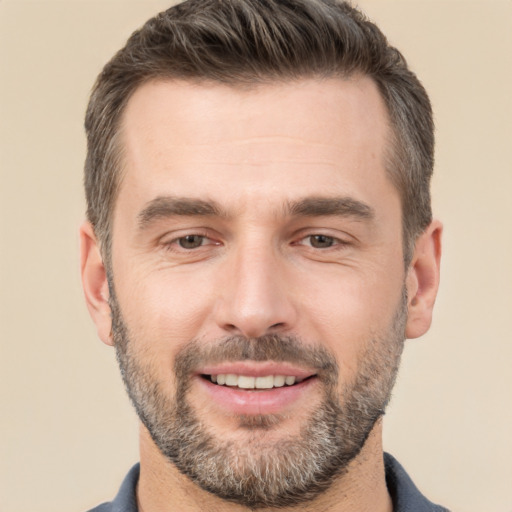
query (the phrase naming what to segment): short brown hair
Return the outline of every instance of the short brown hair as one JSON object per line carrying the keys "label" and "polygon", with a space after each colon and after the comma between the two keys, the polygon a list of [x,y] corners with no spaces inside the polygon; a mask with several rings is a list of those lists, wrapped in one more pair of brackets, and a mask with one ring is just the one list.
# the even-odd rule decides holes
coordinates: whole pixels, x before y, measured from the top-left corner
{"label": "short brown hair", "polygon": [[401,196],[403,221],[404,257],[408,263],[416,237],[431,223],[430,182],[433,168],[434,130],[431,106],[426,91],[397,49],[389,45],[379,28],[348,3],[334,0],[187,0],[155,16],[131,36],[125,45],[106,65],[95,83],[87,110],[85,124],[88,141],[85,175],[87,215],[101,244],[103,254],[109,259],[111,242],[111,219],[121,179],[122,148],[118,140],[121,117],[129,98],[140,85],[152,79],[182,79],[195,82],[210,81],[233,85],[254,84],[314,77],[348,77],[356,72],[371,77],[377,85],[388,109],[392,131],[387,172]]}

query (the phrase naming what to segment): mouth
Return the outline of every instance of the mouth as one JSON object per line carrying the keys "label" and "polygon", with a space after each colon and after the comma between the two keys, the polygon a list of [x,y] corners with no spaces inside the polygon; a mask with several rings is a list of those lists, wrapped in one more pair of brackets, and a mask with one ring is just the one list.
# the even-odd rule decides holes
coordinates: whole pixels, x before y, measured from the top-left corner
{"label": "mouth", "polygon": [[196,375],[200,390],[204,392],[210,406],[229,414],[242,415],[250,415],[279,414],[291,409],[295,404],[305,400],[305,405],[313,397],[318,384],[319,376],[313,368],[307,369],[290,363],[269,361],[265,362],[241,361],[221,363],[203,367]]}
{"label": "mouth", "polygon": [[291,375],[265,375],[257,376],[227,373],[221,373],[208,375],[204,374],[201,377],[219,386],[224,386],[246,390],[268,390],[270,389],[294,386],[306,380],[313,378],[316,375],[311,375],[305,378]]}

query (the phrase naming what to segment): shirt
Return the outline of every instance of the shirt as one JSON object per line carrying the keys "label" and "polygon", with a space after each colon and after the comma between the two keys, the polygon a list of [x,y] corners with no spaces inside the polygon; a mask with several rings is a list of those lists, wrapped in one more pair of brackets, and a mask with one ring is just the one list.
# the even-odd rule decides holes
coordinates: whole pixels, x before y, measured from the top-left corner
{"label": "shirt", "polygon": [[[393,502],[394,512],[450,512],[445,508],[434,504],[422,495],[402,466],[390,455],[385,452],[384,457],[387,487]],[[136,464],[130,471],[125,478],[117,495],[113,501],[100,505],[88,512],[138,512],[136,496],[136,487],[139,476],[139,464]]]}

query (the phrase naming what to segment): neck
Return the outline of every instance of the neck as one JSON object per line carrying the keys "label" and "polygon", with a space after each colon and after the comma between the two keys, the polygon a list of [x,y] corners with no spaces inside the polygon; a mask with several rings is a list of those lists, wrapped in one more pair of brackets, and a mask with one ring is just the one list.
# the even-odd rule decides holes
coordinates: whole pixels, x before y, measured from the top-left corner
{"label": "neck", "polygon": [[[176,469],[174,465],[163,456],[156,446],[145,428],[141,426],[140,439],[141,469],[137,492],[139,512],[170,512],[176,510],[183,512],[202,512],[206,509],[210,512],[249,512],[248,508],[228,502],[203,490]],[[358,456],[350,464],[345,473],[341,476],[319,497],[307,503],[280,509],[284,512],[339,512],[347,510],[361,512],[393,512],[392,503],[386,487],[382,445],[382,420],[379,419]],[[268,512],[268,509],[258,509],[262,512]]]}

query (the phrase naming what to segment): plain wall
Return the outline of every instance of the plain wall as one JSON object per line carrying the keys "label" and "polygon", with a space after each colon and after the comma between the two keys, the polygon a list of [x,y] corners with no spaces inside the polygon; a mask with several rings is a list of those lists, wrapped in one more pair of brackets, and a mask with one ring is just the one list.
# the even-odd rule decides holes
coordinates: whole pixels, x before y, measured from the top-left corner
{"label": "plain wall", "polygon": [[[114,496],[125,473],[137,459],[137,422],[123,390],[112,350],[98,340],[83,302],[78,269],[78,227],[84,216],[82,173],[85,145],[82,124],[88,93],[99,70],[136,27],[170,3],[155,0],[47,1],[0,0],[0,512],[46,512],[83,511]],[[433,190],[435,214],[445,222],[442,282],[432,329],[424,338],[408,342],[398,383],[385,423],[385,445],[402,463],[428,497],[460,512],[512,512],[512,346],[510,330],[512,314],[512,163],[512,1],[361,0],[358,4],[379,24],[394,45],[399,47],[430,93],[437,119],[437,162]]]}

